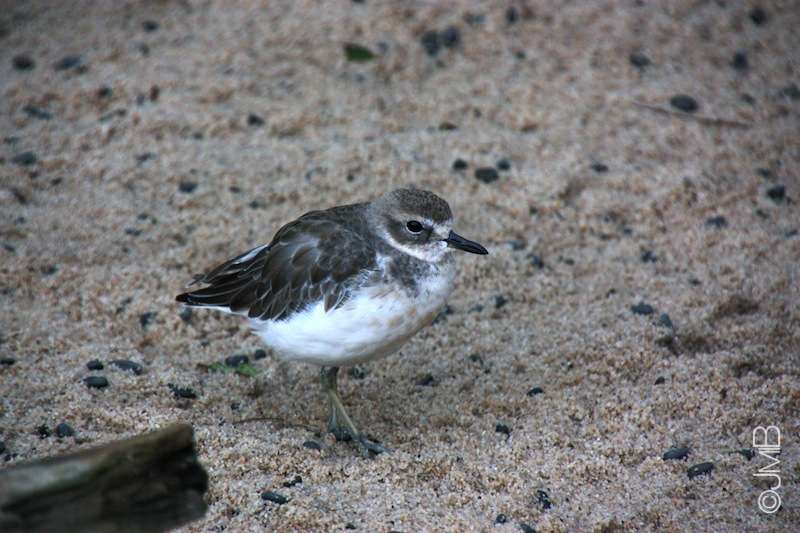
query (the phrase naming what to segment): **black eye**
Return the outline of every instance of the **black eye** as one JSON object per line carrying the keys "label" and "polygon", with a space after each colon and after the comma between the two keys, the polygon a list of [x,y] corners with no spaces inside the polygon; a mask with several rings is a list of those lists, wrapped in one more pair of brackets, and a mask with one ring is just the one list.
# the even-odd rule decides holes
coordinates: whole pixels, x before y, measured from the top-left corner
{"label": "black eye", "polygon": [[408,222],[406,226],[408,230],[412,233],[420,233],[423,229],[423,227],[421,223],[415,220],[413,220]]}

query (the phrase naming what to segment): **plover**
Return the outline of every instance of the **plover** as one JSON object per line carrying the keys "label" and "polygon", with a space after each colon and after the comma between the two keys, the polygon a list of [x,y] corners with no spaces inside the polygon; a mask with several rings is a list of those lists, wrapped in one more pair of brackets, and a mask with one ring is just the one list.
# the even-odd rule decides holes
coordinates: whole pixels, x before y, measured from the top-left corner
{"label": "plover", "polygon": [[254,332],[283,359],[321,365],[321,385],[330,405],[329,430],[339,438],[349,437],[359,444],[363,454],[384,452],[385,448],[358,430],[346,412],[337,390],[338,368],[377,359],[395,352],[419,330],[433,321],[444,305],[453,288],[456,269],[452,251],[460,250],[476,254],[488,254],[484,247],[457,234],[452,230],[453,216],[448,203],[431,192],[414,189],[399,189],[387,193],[371,202],[340,206],[307,213],[282,227],[269,243],[248,250],[195,279],[207,287],[178,295],[175,300],[189,306],[210,308],[247,317]]}

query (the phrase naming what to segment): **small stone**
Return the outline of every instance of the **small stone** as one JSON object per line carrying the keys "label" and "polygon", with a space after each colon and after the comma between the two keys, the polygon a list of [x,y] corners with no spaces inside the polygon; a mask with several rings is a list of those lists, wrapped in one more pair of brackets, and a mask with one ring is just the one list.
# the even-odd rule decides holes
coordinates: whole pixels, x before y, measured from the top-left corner
{"label": "small stone", "polygon": [[510,436],[511,430],[506,424],[499,423],[495,425],[495,430],[497,433],[501,433],[507,436]]}
{"label": "small stone", "polygon": [[140,326],[144,329],[146,329],[156,315],[156,312],[145,312],[139,316],[139,320]]}
{"label": "small stone", "polygon": [[192,308],[189,307],[185,307],[180,311],[179,316],[180,318],[183,322],[188,324],[191,323],[193,316],[193,312]]}
{"label": "small stone", "polygon": [[318,451],[322,449],[322,446],[317,441],[311,440],[307,440],[303,443],[303,447],[314,450]]}
{"label": "small stone", "polygon": [[295,475],[293,479],[285,482],[281,485],[286,488],[290,488],[303,482],[302,477],[298,475]]}
{"label": "small stone", "polygon": [[545,267],[545,263],[540,256],[534,253],[531,253],[527,256],[530,261],[531,265],[536,268],[541,269]]}
{"label": "small stone", "polygon": [[111,361],[111,364],[124,371],[131,371],[137,376],[142,374],[144,370],[143,366],[141,364],[128,360],[120,359]]}
{"label": "small stone", "polygon": [[520,526],[520,530],[524,533],[537,533],[535,529],[531,526],[527,524],[523,523],[520,523],[519,526]]}
{"label": "small stone", "polygon": [[536,386],[532,388],[527,392],[527,396],[532,397],[539,394],[543,394],[544,392],[543,388],[538,386]]}
{"label": "small stone", "polygon": [[353,366],[348,369],[348,375],[354,379],[359,379],[359,380],[363,379],[367,376],[367,372],[364,368],[357,366]]}
{"label": "small stone", "polygon": [[38,158],[34,152],[30,151],[26,151],[16,155],[11,158],[11,162],[18,165],[23,166],[29,166],[35,164],[38,160]]}
{"label": "small stone", "polygon": [[439,39],[439,33],[433,30],[430,30],[423,33],[420,39],[420,43],[428,55],[432,56],[436,56],[440,50],[441,46]]}
{"label": "small stone", "polygon": [[541,505],[542,510],[546,510],[552,507],[552,503],[549,498],[549,495],[543,490],[537,490],[537,502]]}
{"label": "small stone", "polygon": [[75,435],[75,431],[69,424],[65,422],[61,422],[56,426],[55,431],[57,437],[62,438],[71,437]]}
{"label": "small stone", "polygon": [[496,168],[501,171],[506,171],[510,170],[511,166],[511,164],[509,160],[505,159],[501,159],[496,162]]}
{"label": "small stone", "polygon": [[671,460],[678,460],[686,458],[689,454],[689,448],[685,447],[673,447],[668,450],[663,454],[662,458],[664,461]]}
{"label": "small stone", "polygon": [[751,20],[755,25],[760,26],[768,22],[768,16],[765,10],[758,6],[750,10],[749,15]]}
{"label": "small stone", "polygon": [[27,55],[18,55],[13,57],[12,62],[13,68],[19,71],[27,71],[32,70],[35,66],[35,61]]}
{"label": "small stone", "polygon": [[97,90],[96,94],[98,98],[104,99],[111,98],[113,95],[113,89],[110,87],[106,86],[102,86]]}
{"label": "small stone", "polygon": [[643,53],[639,52],[634,52],[629,55],[629,61],[635,68],[643,69],[651,65],[652,63],[648,56]]}
{"label": "small stone", "polygon": [[354,530],[358,528],[354,525],[355,524],[350,523],[348,523],[345,525],[345,529],[350,530]]}
{"label": "small stone", "polygon": [[266,351],[262,349],[256,349],[254,352],[253,356],[254,360],[259,360],[264,359],[268,356],[267,355]]}
{"label": "small stone", "polygon": [[156,102],[158,99],[160,95],[160,87],[157,85],[152,85],[150,88],[148,96],[151,102]]}
{"label": "small stone", "polygon": [[494,303],[495,309],[499,309],[505,306],[508,302],[508,300],[505,296],[501,295],[497,295],[496,294]]}
{"label": "small stone", "polygon": [[276,492],[268,491],[261,494],[261,498],[266,501],[269,501],[281,505],[285,504],[289,501],[286,497]]}
{"label": "small stone", "polygon": [[51,113],[39,107],[32,105],[25,105],[22,109],[28,116],[42,120],[49,120],[53,117]]}
{"label": "small stone", "polygon": [[146,32],[154,32],[158,30],[159,28],[159,23],[155,21],[151,20],[145,20],[142,24],[142,29]]}
{"label": "small stone", "polygon": [[701,475],[708,474],[712,472],[714,468],[714,464],[710,462],[704,462],[692,466],[687,470],[687,474],[690,480]]}
{"label": "small stone", "polygon": [[189,387],[180,387],[170,383],[169,382],[168,387],[176,398],[189,399],[197,399],[197,394],[193,389]]}
{"label": "small stone", "polygon": [[266,123],[263,118],[253,113],[250,113],[247,118],[247,123],[249,126],[258,127],[262,126]]}
{"label": "small stone", "polygon": [[80,56],[70,55],[64,57],[55,63],[53,67],[56,71],[60,71],[67,70],[78,67],[82,64],[82,60]]}
{"label": "small stone", "polygon": [[468,167],[468,163],[464,160],[460,158],[457,158],[452,164],[452,169],[458,171],[464,170]]}
{"label": "small stone", "polygon": [[525,249],[527,245],[526,241],[522,239],[514,239],[507,241],[513,251],[521,251]]}
{"label": "small stone", "polygon": [[94,359],[89,361],[86,365],[87,369],[91,371],[102,370],[103,370],[104,366],[102,362],[98,359]]}
{"label": "small stone", "polygon": [[49,437],[51,435],[51,431],[50,430],[45,424],[38,426],[36,429],[36,433],[39,437],[40,439],[44,439]]}
{"label": "small stone", "polygon": [[655,385],[665,384],[665,378],[662,376],[658,376],[654,382]]}
{"label": "small stone", "polygon": [[491,183],[499,179],[499,175],[497,171],[494,167],[481,167],[475,170],[475,178],[484,183]]}
{"label": "small stone", "polygon": [[0,454],[1,454],[5,453],[6,449],[6,447],[5,442],[1,441],[0,442]]}
{"label": "small stone", "polygon": [[659,317],[658,321],[658,325],[664,327],[671,329],[674,329],[674,326],[669,315],[666,313],[662,313]]}
{"label": "small stone", "polygon": [[519,17],[519,13],[515,7],[512,6],[507,8],[505,15],[506,22],[510,25],[514,24],[518,21]]}
{"label": "small stone", "polygon": [[108,387],[109,383],[106,377],[100,376],[90,376],[86,378],[85,377],[84,381],[87,386],[91,388],[96,388],[100,389]]}
{"label": "small stone", "polygon": [[687,95],[683,94],[673,96],[670,100],[670,104],[675,108],[681,111],[688,113],[692,113],[698,110],[699,106],[695,99]]}
{"label": "small stone", "polygon": [[775,185],[767,190],[766,194],[768,198],[777,203],[782,202],[785,198],[786,189],[784,185]]}
{"label": "small stone", "polygon": [[640,256],[640,260],[644,263],[649,263],[647,262],[653,263],[657,262],[657,257],[652,250],[643,250]]}
{"label": "small stone", "polygon": [[460,42],[460,33],[459,29],[455,26],[450,26],[443,30],[440,35],[439,39],[442,45],[447,48],[452,48],[457,46]]}
{"label": "small stone", "polygon": [[438,129],[441,131],[453,131],[458,129],[457,125],[453,123],[448,121],[444,121],[439,124]]}
{"label": "small stone", "polygon": [[629,309],[635,314],[640,315],[651,315],[654,313],[654,309],[651,305],[641,302],[634,305]]}
{"label": "small stone", "polygon": [[792,100],[800,100],[800,88],[796,83],[791,83],[779,90],[779,96],[788,98]]}
{"label": "small stone", "polygon": [[748,461],[752,460],[753,457],[755,457],[756,453],[752,448],[748,448],[746,449],[740,449],[735,452],[741,455],[747,459]]}
{"label": "small stone", "polygon": [[0,366],[10,366],[16,363],[16,359],[12,357],[3,357],[1,358],[0,359]]}
{"label": "small stone", "polygon": [[225,365],[229,367],[237,367],[249,363],[249,356],[242,354],[237,354],[230,356],[226,357],[224,361]]}
{"label": "small stone", "polygon": [[596,162],[591,165],[592,170],[596,172],[597,173],[603,173],[608,172],[609,168],[608,166],[602,163]]}
{"label": "small stone", "polygon": [[728,223],[727,219],[723,216],[714,216],[706,219],[705,224],[710,227],[715,227],[713,228],[721,229],[727,227]]}
{"label": "small stone", "polygon": [[180,192],[187,194],[193,193],[199,185],[195,182],[185,180],[180,182],[178,188]]}
{"label": "small stone", "polygon": [[433,386],[436,384],[435,379],[432,374],[426,373],[417,379],[416,384],[418,386]]}
{"label": "small stone", "polygon": [[496,524],[504,524],[508,522],[508,519],[506,515],[501,513],[496,516],[495,521]]}
{"label": "small stone", "polygon": [[739,51],[735,53],[731,62],[731,66],[738,71],[744,71],[748,70],[749,66],[748,59],[746,53],[742,51]]}

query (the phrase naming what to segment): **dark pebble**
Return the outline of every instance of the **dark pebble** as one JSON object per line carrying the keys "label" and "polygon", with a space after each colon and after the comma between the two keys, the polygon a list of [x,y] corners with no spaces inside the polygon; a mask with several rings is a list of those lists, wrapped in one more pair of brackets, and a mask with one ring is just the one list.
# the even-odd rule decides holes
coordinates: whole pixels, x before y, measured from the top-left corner
{"label": "dark pebble", "polygon": [[543,394],[545,392],[544,391],[541,387],[537,386],[532,388],[527,392],[527,396],[531,397],[539,394]]}
{"label": "dark pebble", "polygon": [[124,232],[128,235],[136,237],[137,236],[141,235],[142,231],[142,230],[135,228],[125,228]]}
{"label": "dark pebble", "polygon": [[638,315],[652,315],[654,312],[654,308],[650,305],[643,302],[634,305],[630,307],[631,312]]}
{"label": "dark pebble", "polygon": [[496,169],[492,167],[482,167],[475,170],[475,178],[484,183],[491,183],[499,179],[499,175]]}
{"label": "dark pebble", "polygon": [[705,224],[710,227],[715,227],[713,228],[721,229],[727,227],[728,225],[727,219],[723,216],[714,216],[706,219]]}
{"label": "dark pebble", "polygon": [[543,509],[541,510],[546,510],[552,508],[552,503],[550,499],[548,494],[543,490],[537,490],[537,501]]}
{"label": "dark pebble", "polygon": [[760,26],[768,22],[768,16],[766,12],[763,8],[759,7],[755,7],[749,12],[749,16],[751,20],[755,25]]}
{"label": "dark pebble", "polygon": [[457,158],[452,164],[452,169],[458,171],[464,170],[468,167],[468,163],[464,160],[460,158]]}
{"label": "dark pebble", "polygon": [[98,389],[107,387],[109,384],[108,380],[102,376],[90,376],[86,378],[85,377],[84,381],[87,386],[91,388],[98,388]]}
{"label": "dark pebble", "polygon": [[507,241],[513,251],[521,251],[525,249],[527,245],[526,241],[522,239],[514,239]]}
{"label": "dark pebble", "polygon": [[139,321],[140,325],[144,330],[149,325],[156,314],[155,312],[147,312],[139,315]]}
{"label": "dark pebble", "polygon": [[458,129],[458,126],[451,122],[445,121],[441,123],[440,123],[438,127],[439,131],[453,131]]}
{"label": "dark pebble", "polygon": [[144,153],[138,154],[134,156],[135,160],[136,160],[137,164],[141,165],[146,162],[156,157],[156,154],[152,152],[146,152]]}
{"label": "dark pebble", "polygon": [[10,366],[16,363],[16,359],[12,357],[4,357],[0,358],[0,365],[5,366]]}
{"label": "dark pebble", "polygon": [[269,501],[281,505],[287,503],[288,499],[278,493],[272,491],[268,491],[261,494],[261,498],[266,501]]}
{"label": "dark pebble", "polygon": [[51,113],[39,107],[32,105],[25,105],[22,110],[30,117],[39,119],[44,120],[49,120],[53,117]]}
{"label": "dark pebble", "polygon": [[523,523],[519,523],[520,530],[524,533],[537,533],[535,529],[531,526],[527,524]]}
{"label": "dark pebble", "polygon": [[690,479],[704,474],[708,474],[712,472],[714,468],[714,464],[710,462],[704,462],[692,466],[687,470],[687,474]]}
{"label": "dark pebble", "polygon": [[6,449],[6,446],[4,442],[2,441],[0,441],[0,454],[1,454],[5,453]]}
{"label": "dark pebble", "polygon": [[699,107],[697,101],[693,98],[687,95],[681,94],[673,96],[670,100],[670,104],[675,108],[681,111],[688,113],[692,113],[696,111]]}
{"label": "dark pebble", "polygon": [[452,48],[457,46],[460,42],[460,32],[458,28],[454,26],[450,26],[443,30],[440,35],[439,38],[442,45],[447,48]]}
{"label": "dark pebble", "polygon": [[508,522],[508,519],[506,515],[501,513],[496,516],[495,521],[496,524],[504,524]]}
{"label": "dark pebble", "polygon": [[495,432],[505,434],[506,436],[510,436],[511,430],[507,425],[501,423],[497,423],[495,427]]}
{"label": "dark pebble", "polygon": [[178,187],[179,191],[186,194],[189,194],[195,191],[198,185],[196,182],[188,181],[181,181]]}
{"label": "dark pebble", "polygon": [[659,317],[658,321],[658,325],[664,327],[671,329],[674,329],[674,326],[669,315],[666,313],[662,313]]}
{"label": "dark pebble", "polygon": [[267,355],[266,351],[262,349],[256,349],[254,352],[253,356],[254,360],[259,360],[264,359],[268,356]]}
{"label": "dark pebble", "polygon": [[367,375],[366,370],[361,367],[357,366],[353,366],[348,369],[348,375],[353,378],[358,380],[364,379]]}
{"label": "dark pebble", "polygon": [[439,36],[438,32],[430,30],[423,33],[420,39],[420,43],[428,55],[433,56],[437,55],[441,47]]}
{"label": "dark pebble", "polygon": [[664,453],[662,457],[663,460],[678,460],[686,458],[689,454],[689,448],[685,447],[674,447],[676,448],[671,448]]}
{"label": "dark pebble", "polygon": [[102,370],[104,367],[103,363],[99,360],[98,359],[94,359],[89,361],[86,365],[87,369],[93,371],[98,370]]}
{"label": "dark pebble", "polygon": [[18,55],[12,58],[12,64],[15,69],[21,71],[27,71],[32,70],[35,66],[35,61],[27,55]]}
{"label": "dark pebble", "polygon": [[104,99],[109,98],[113,95],[113,91],[111,87],[105,86],[101,86],[97,91],[96,93],[98,98],[100,98]]}
{"label": "dark pebble", "polygon": [[785,198],[786,189],[784,185],[775,185],[767,190],[766,194],[768,198],[777,203],[782,202]]}
{"label": "dark pebble", "polygon": [[640,260],[644,263],[649,263],[647,262],[653,263],[657,262],[657,257],[652,250],[643,250],[640,256]]}
{"label": "dark pebble", "polygon": [[291,480],[287,481],[283,483],[283,487],[288,488],[290,488],[303,482],[302,477],[298,475],[297,475]]}
{"label": "dark pebble", "polygon": [[519,13],[515,7],[512,6],[507,8],[505,15],[506,22],[510,25],[514,24],[518,21],[519,17]]}
{"label": "dark pebble", "polygon": [[511,166],[511,164],[509,160],[505,159],[501,159],[496,162],[496,168],[501,171],[506,171],[510,170]]}
{"label": "dark pebble", "polygon": [[40,439],[44,439],[49,437],[51,435],[51,431],[50,430],[45,424],[38,426],[36,429],[36,433],[39,437]]}
{"label": "dark pebble", "polygon": [[176,398],[191,399],[197,399],[197,394],[193,389],[189,387],[180,387],[170,383],[168,386],[171,391]]}
{"label": "dark pebble", "polygon": [[606,165],[602,163],[595,163],[591,165],[592,170],[598,173],[604,173],[608,171],[609,169],[610,168]]}
{"label": "dark pebble", "polygon": [[188,307],[184,307],[180,312],[179,315],[180,319],[185,323],[191,323],[193,316],[193,312],[192,308]]}
{"label": "dark pebble", "polygon": [[629,61],[634,67],[638,68],[643,69],[651,65],[652,63],[648,56],[640,52],[634,52],[629,55]]}
{"label": "dark pebble", "polygon": [[55,70],[60,71],[71,69],[80,66],[82,62],[80,56],[65,56],[54,64],[53,67]]}
{"label": "dark pebble", "polygon": [[247,116],[247,125],[257,127],[264,126],[265,122],[263,118],[255,114],[252,113]]}
{"label": "dark pebble", "polygon": [[142,29],[146,32],[153,32],[158,30],[159,28],[159,23],[155,21],[151,20],[145,20],[142,24]]}
{"label": "dark pebble", "polygon": [[11,158],[11,162],[18,165],[23,166],[29,166],[35,164],[38,160],[36,154],[30,151],[26,151],[16,155]]}
{"label": "dark pebble", "polygon": [[497,295],[496,294],[494,303],[495,309],[499,309],[505,306],[508,302],[508,300],[505,296],[501,295]]}
{"label": "dark pebble", "polygon": [[662,376],[658,376],[660,377],[657,377],[654,383],[656,385],[664,384],[665,382],[665,378]]}
{"label": "dark pebble", "polygon": [[61,422],[56,426],[55,431],[57,437],[62,438],[71,437],[75,435],[75,431],[69,424],[65,422]]}
{"label": "dark pebble", "polygon": [[249,356],[242,354],[237,354],[230,356],[226,357],[224,361],[225,365],[229,367],[237,367],[249,363]]}
{"label": "dark pebble", "polygon": [[740,449],[735,452],[741,455],[747,459],[749,461],[753,459],[754,456],[755,458],[756,452],[751,448],[747,448],[745,449]]}
{"label": "dark pebble", "polygon": [[544,268],[545,264],[541,257],[534,253],[532,253],[528,255],[528,259],[530,260],[531,265],[535,267],[540,269]]}
{"label": "dark pebble", "polygon": [[143,373],[144,369],[142,365],[138,363],[128,360],[120,359],[111,361],[111,364],[124,371],[132,371],[136,375],[140,375]]}
{"label": "dark pebble", "polygon": [[348,523],[345,525],[345,529],[350,530],[354,530],[358,528],[354,525],[355,524],[350,523]]}
{"label": "dark pebble", "polygon": [[800,100],[800,88],[796,83],[791,83],[779,91],[779,96],[788,98],[792,100]]}
{"label": "dark pebble", "polygon": [[314,450],[318,450],[318,451],[322,449],[322,447],[317,441],[311,440],[307,440],[303,443],[303,447]]}
{"label": "dark pebble", "polygon": [[736,70],[741,71],[745,71],[749,68],[749,64],[747,56],[745,52],[739,51],[735,53],[731,62],[731,66]]}
{"label": "dark pebble", "polygon": [[428,373],[418,378],[416,382],[416,386],[431,386],[435,385],[435,379],[432,374]]}

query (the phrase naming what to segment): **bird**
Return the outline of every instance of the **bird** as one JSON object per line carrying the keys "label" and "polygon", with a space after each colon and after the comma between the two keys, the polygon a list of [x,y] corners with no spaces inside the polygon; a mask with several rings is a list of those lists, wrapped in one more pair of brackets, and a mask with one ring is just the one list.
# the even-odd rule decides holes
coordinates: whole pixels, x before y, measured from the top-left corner
{"label": "bird", "polygon": [[448,203],[432,192],[414,188],[400,188],[385,193],[370,201],[308,212],[281,227],[268,244],[259,245],[194,278],[194,282],[205,286],[176,296],[176,300],[186,306],[212,309],[246,317],[253,332],[281,359],[319,365],[321,388],[329,403],[328,430],[339,440],[353,440],[367,457],[390,450],[359,431],[347,413],[337,389],[338,369],[371,361],[393,354],[440,313],[454,288],[457,266],[452,252],[457,250],[482,255],[489,254],[486,248],[453,232],[453,215]]}

